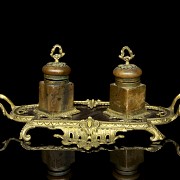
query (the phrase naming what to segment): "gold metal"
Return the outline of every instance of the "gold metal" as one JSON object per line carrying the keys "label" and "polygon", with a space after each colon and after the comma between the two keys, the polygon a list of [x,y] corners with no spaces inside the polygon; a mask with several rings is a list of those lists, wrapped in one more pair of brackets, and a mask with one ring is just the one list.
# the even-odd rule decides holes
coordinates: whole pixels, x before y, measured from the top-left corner
{"label": "gold metal", "polygon": [[[62,51],[62,47],[58,44],[56,44],[56,46],[55,44],[51,50],[50,56],[54,58],[55,62],[59,62],[59,59],[65,55],[66,54]],[[57,47],[59,50],[59,54],[54,54],[54,53],[56,49]]]}
{"label": "gold metal", "polygon": [[[130,60],[134,58],[135,54],[134,55],[132,51],[128,46],[124,46],[121,50],[121,54],[119,55],[119,59],[120,58],[126,62],[126,65],[128,65]],[[129,54],[129,56],[125,56],[125,50],[127,50]]]}
{"label": "gold metal", "polygon": [[134,121],[128,122],[124,121],[120,122],[103,122],[96,120],[92,119],[92,117],[88,117],[87,119],[79,120],[78,121],[74,120],[58,120],[60,121],[54,120],[37,120],[29,121],[22,129],[20,133],[20,139],[27,141],[31,140],[31,135],[26,133],[31,129],[38,128],[59,129],[63,131],[63,135],[58,134],[54,134],[54,137],[62,139],[62,144],[65,145],[76,145],[79,147],[77,148],[82,148],[86,150],[90,150],[92,148],[96,148],[102,144],[108,144],[106,145],[114,144],[116,140],[120,138],[124,138],[124,135],[117,135],[119,131],[120,132],[125,132],[133,130],[145,130],[152,134],[153,136],[149,137],[151,141],[155,141],[164,139],[164,135],[150,122],[145,121],[140,122]]}
{"label": "gold metal", "polygon": [[[18,106],[15,106],[13,103],[9,98],[2,94],[0,94],[0,99],[1,99],[5,100],[10,106],[12,111],[13,110]],[[0,108],[2,111],[4,116],[7,116],[7,118],[12,119],[13,119],[12,115],[8,113],[6,109],[5,108],[1,102],[0,104]]]}
{"label": "gold metal", "polygon": [[[119,121],[103,121],[89,117],[86,119],[73,120],[64,118],[62,117],[66,117],[59,112],[59,116],[49,115],[44,118],[43,120],[44,114],[39,113],[37,104],[31,105],[15,106],[5,95],[0,95],[0,97],[8,102],[11,106],[12,110],[9,115],[6,110],[2,104],[0,106],[2,110],[4,115],[13,120],[20,122],[26,122],[20,133],[20,139],[28,142],[31,138],[31,134],[27,134],[30,129],[38,128],[59,129],[63,131],[63,135],[58,134],[54,134],[54,137],[62,139],[62,145],[77,145],[78,148],[86,150],[90,150],[92,148],[96,148],[104,144],[109,145],[114,144],[116,140],[120,138],[124,138],[124,135],[116,135],[120,132],[125,132],[135,130],[144,130],[152,134],[149,140],[154,141],[163,140],[165,137],[158,129],[155,125],[161,125],[169,123],[175,120],[180,114],[180,105],[176,112],[174,112],[174,108],[179,98],[180,100],[180,94],[174,98],[172,104],[168,108],[156,106],[151,106],[147,104],[146,105],[147,112],[148,111],[150,115],[152,109],[154,114],[155,111],[157,117],[154,118],[146,117],[146,115],[136,116],[131,117],[121,116],[115,116],[113,113],[111,119],[116,119]],[[109,102],[98,100],[87,100],[85,101],[74,101],[74,103],[79,105],[86,106],[92,109],[98,105],[101,106],[109,106]],[[28,114],[34,114],[33,116],[29,116]]]}
{"label": "gold metal", "polygon": [[90,100],[88,99],[84,101],[74,101],[75,106],[76,105],[80,104],[81,105],[87,105],[87,108],[88,106],[91,110],[92,109],[98,106],[105,106],[109,105],[109,102],[105,102],[98,99],[99,100],[93,100],[95,99]]}
{"label": "gold metal", "polygon": [[74,107],[73,109],[67,111],[56,113],[50,113],[42,111],[41,112],[38,108],[38,105],[36,109],[34,109],[34,113],[40,118],[43,118],[41,117],[45,118],[49,117],[53,119],[54,118],[65,118],[72,117],[72,115],[78,114],[80,111]]}

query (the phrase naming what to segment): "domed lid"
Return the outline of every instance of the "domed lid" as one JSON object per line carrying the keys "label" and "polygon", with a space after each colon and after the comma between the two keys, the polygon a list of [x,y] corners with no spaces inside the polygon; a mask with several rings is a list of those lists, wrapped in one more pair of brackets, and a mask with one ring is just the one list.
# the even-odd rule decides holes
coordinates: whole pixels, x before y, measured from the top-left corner
{"label": "domed lid", "polygon": [[[134,64],[130,64],[129,61],[134,58],[135,55],[132,52],[128,46],[124,46],[121,51],[121,55],[119,55],[119,59],[120,58],[126,62],[125,64],[121,64],[116,67],[113,71],[114,76],[118,78],[127,79],[132,79],[140,77],[142,73],[142,71],[139,67]],[[129,53],[129,56],[125,56],[124,50],[125,51],[126,49]]]}
{"label": "domed lid", "polygon": [[[58,78],[55,76],[68,76],[70,74],[71,70],[71,68],[64,62],[59,62],[59,59],[63,57],[66,54],[62,51],[62,47],[60,45],[56,44],[56,46],[55,44],[51,50],[50,56],[55,60],[54,62],[50,62],[48,63],[44,66],[43,66],[42,70],[46,78],[47,77],[53,77],[51,76]],[[59,53],[55,54],[54,53],[56,48],[60,49],[59,50]]]}

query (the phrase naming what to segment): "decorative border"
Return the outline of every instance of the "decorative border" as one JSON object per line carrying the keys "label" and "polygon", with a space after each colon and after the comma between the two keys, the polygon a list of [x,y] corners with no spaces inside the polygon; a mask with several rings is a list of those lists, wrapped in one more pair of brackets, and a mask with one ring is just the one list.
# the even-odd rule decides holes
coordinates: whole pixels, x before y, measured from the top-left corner
{"label": "decorative border", "polygon": [[133,130],[143,130],[147,131],[153,135],[150,138],[151,141],[156,141],[164,139],[164,135],[150,122],[145,121],[140,122],[135,121],[127,122],[129,121],[123,122],[106,122],[95,120],[91,117],[88,117],[88,119],[80,120],[33,120],[25,124],[20,133],[20,139],[22,139],[26,141],[30,141],[31,137],[31,135],[27,133],[31,129],[38,128],[59,129],[63,131],[63,135],[59,134],[54,134],[54,137],[59,138],[62,140],[62,144],[65,145],[71,145],[75,144],[78,148],[82,148],[86,150],[90,150],[92,148],[96,148],[103,144],[108,144],[106,145],[114,144],[116,140],[120,138],[124,138],[124,135],[119,135],[120,132],[125,132]]}

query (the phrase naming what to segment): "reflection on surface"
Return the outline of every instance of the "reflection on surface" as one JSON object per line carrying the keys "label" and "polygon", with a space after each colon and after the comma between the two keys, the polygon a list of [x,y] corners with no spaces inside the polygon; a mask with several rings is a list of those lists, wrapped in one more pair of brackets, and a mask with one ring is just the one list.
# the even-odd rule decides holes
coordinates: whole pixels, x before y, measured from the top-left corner
{"label": "reflection on surface", "polygon": [[[102,150],[110,151],[117,150],[143,150],[151,152],[155,152],[159,150],[164,146],[169,143],[173,144],[176,150],[178,156],[179,155],[180,157],[180,148],[179,144],[175,141],[171,139],[165,139],[165,140],[158,142],[153,142],[149,147],[137,146],[130,147],[126,146],[119,146],[113,145],[113,148],[104,147],[100,147],[100,148],[94,150],[88,151],[88,153],[101,151]],[[77,151],[84,152],[86,151],[73,147],[67,147],[63,145],[59,146],[55,146],[51,145],[47,146],[31,146],[31,144],[30,142],[26,142],[22,140],[16,139],[18,138],[10,138],[6,140],[2,142],[1,141],[0,151],[2,151],[6,150],[7,146],[13,141],[18,143],[20,146],[26,150],[54,150]]]}
{"label": "reflection on surface", "polygon": [[[47,171],[46,167],[43,163],[41,157],[41,151],[42,147],[34,147],[16,138],[10,138],[1,143],[0,147],[1,171],[1,175],[8,177],[4,179],[10,179],[16,177],[19,179],[38,179],[47,180]],[[161,178],[168,179],[167,176],[171,175],[172,179],[176,178],[179,173],[178,172],[180,160],[179,144],[172,139],[168,139],[158,144],[153,144],[148,147],[141,147],[137,146],[131,147],[125,147],[123,146],[119,149],[128,150],[137,149],[141,150],[145,150],[144,155],[144,163],[140,167],[140,171],[141,175],[139,178],[140,180],[144,179],[148,180],[155,179],[160,175]],[[103,151],[87,153],[76,151],[76,159],[75,163],[72,168],[73,168],[72,180],[76,180],[87,179],[87,176],[91,179],[95,180],[103,178],[104,179],[113,180],[113,177],[111,175],[112,167],[109,161],[109,155],[108,151]],[[49,179],[61,179],[62,177],[57,178],[48,176]],[[60,148],[59,146],[55,148]]]}

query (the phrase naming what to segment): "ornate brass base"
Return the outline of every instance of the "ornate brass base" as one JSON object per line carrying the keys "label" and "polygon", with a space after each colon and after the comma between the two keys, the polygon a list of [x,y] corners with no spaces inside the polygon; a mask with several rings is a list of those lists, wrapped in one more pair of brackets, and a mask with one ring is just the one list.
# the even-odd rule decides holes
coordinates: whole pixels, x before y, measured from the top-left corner
{"label": "ornate brass base", "polygon": [[[165,107],[151,106],[146,104],[147,113],[135,116],[128,116],[124,117],[119,114],[115,114],[109,111],[109,102],[98,100],[74,101],[75,108],[71,111],[63,113],[55,114],[49,114],[42,112],[38,110],[38,105],[36,104],[19,106],[15,106],[10,99],[5,96],[1,94],[0,98],[4,100],[10,104],[12,110],[9,114],[1,103],[0,107],[4,115],[13,120],[19,122],[23,122],[25,124],[20,133],[20,137],[19,138],[27,142],[31,140],[31,135],[27,133],[31,129],[40,128],[44,128],[56,130],[61,130],[64,134],[59,134],[55,133],[53,136],[62,140],[61,143],[66,146],[75,145],[80,149],[89,150],[92,148],[96,148],[102,145],[107,145],[114,144],[116,140],[120,138],[124,138],[123,132],[135,130],[143,130],[148,132],[152,134],[150,138],[151,141],[156,141],[164,139],[165,137],[158,129],[155,125],[161,125],[169,123],[175,120],[180,114],[180,105],[175,113],[174,108],[176,103],[179,98],[180,100],[180,94],[175,97],[170,107],[166,108]],[[99,110],[95,112],[95,108]],[[88,118],[81,118],[86,116]]]}

